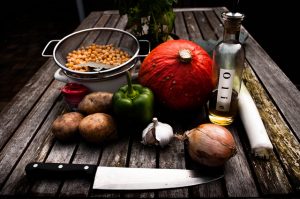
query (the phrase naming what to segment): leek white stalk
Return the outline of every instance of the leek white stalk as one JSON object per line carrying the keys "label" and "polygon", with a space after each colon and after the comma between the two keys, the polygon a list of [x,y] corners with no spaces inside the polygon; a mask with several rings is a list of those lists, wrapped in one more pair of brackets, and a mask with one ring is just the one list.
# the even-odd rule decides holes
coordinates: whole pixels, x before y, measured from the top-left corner
{"label": "leek white stalk", "polygon": [[241,86],[241,91],[240,91],[238,104],[239,108],[239,113],[245,129],[251,146],[252,153],[257,157],[268,159],[269,159],[269,153],[272,151],[273,147],[271,143],[267,133],[256,106],[249,92],[243,82]]}

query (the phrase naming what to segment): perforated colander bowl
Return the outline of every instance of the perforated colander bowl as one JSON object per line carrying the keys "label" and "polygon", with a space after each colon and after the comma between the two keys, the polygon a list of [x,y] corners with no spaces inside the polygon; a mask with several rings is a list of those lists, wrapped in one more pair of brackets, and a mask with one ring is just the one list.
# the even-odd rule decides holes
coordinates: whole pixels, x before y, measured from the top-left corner
{"label": "perforated colander bowl", "polygon": [[[43,51],[42,55],[46,57],[53,57],[56,63],[63,71],[68,77],[70,77],[87,81],[113,77],[114,75],[118,75],[132,68],[136,63],[138,57],[143,57],[147,55],[139,55],[140,48],[140,44],[136,37],[130,33],[126,31],[114,28],[106,28],[93,28],[81,30],[73,33],[66,36],[60,40],[52,40],[48,43]],[[82,47],[86,47],[92,44],[103,45],[111,44],[115,47],[119,48],[127,52],[131,57],[129,60],[122,64],[117,66],[110,69],[106,69],[99,71],[94,71],[84,72],[73,70],[69,68],[65,65],[67,61],[66,58],[69,53]],[[49,55],[45,54],[47,48],[52,42],[57,42],[53,50],[53,54]]]}

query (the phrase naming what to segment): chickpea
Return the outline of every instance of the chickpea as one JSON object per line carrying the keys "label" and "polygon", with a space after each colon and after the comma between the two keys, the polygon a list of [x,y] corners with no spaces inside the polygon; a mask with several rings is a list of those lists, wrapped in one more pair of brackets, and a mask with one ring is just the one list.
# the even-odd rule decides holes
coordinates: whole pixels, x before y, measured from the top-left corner
{"label": "chickpea", "polygon": [[85,71],[85,72],[90,70],[90,68],[86,66],[78,66],[78,64],[89,62],[94,62],[107,64],[115,66],[117,66],[129,60],[130,59],[130,55],[126,52],[120,49],[115,47],[111,44],[107,45],[98,45],[94,43],[86,47],[81,47],[78,49],[68,53],[66,58],[68,63],[64,64],[69,68],[73,70],[81,71]]}

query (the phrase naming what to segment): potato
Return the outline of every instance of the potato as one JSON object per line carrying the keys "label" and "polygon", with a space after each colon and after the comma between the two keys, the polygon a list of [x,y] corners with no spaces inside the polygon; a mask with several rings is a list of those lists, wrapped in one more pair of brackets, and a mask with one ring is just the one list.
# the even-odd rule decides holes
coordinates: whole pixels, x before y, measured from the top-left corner
{"label": "potato", "polygon": [[55,119],[55,120],[52,125],[52,131],[56,137],[60,140],[65,141],[69,140],[75,137],[78,132],[78,128],[81,121],[84,117],[83,115],[77,112],[70,112],[62,115]]}
{"label": "potato", "polygon": [[78,108],[79,111],[87,114],[100,113],[108,113],[109,111],[112,107],[112,101],[113,93],[105,92],[94,92],[85,96],[81,102],[79,103]]}
{"label": "potato", "polygon": [[89,115],[82,119],[79,125],[79,131],[83,138],[88,141],[91,142],[96,143],[100,143],[117,138],[117,134],[116,127],[114,120],[111,116],[105,113],[96,113]]}

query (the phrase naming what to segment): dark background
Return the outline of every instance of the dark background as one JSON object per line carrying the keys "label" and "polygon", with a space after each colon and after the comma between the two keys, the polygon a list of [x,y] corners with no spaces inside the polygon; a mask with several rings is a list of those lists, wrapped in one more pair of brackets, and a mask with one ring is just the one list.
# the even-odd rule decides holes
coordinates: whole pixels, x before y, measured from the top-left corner
{"label": "dark background", "polygon": [[[1,1],[0,14],[0,22],[1,26],[0,39],[0,110],[25,84],[31,76],[47,59],[41,56],[42,50],[48,41],[54,39],[60,39],[75,30],[80,22],[78,15],[76,4],[76,0],[44,0],[40,1],[26,0],[7,0]],[[245,14],[244,26],[279,66],[296,86],[300,89],[300,78],[298,78],[298,69],[299,65],[296,61],[299,41],[298,40],[299,31],[297,26],[299,18],[296,11],[296,1],[288,0],[283,1],[259,0],[240,0],[236,9]],[[175,7],[194,7],[225,6],[231,10],[235,7],[237,1],[221,0],[179,0]],[[86,17],[91,11],[98,10],[102,10],[117,9],[116,0],[83,0]]]}

